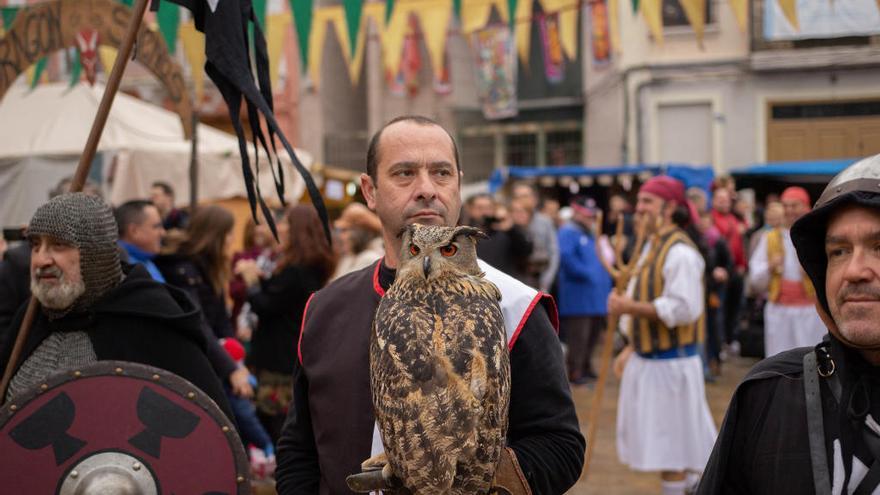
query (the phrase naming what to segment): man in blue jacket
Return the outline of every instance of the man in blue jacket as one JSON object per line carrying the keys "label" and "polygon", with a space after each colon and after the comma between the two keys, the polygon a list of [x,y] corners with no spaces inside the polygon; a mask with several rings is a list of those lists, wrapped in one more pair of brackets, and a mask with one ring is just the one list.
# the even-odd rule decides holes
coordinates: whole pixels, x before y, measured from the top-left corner
{"label": "man in blue jacket", "polygon": [[560,327],[561,337],[568,347],[567,361],[569,380],[575,384],[584,384],[595,378],[591,363],[591,355],[605,322],[607,314],[607,299],[612,287],[611,277],[603,267],[598,256],[594,227],[598,211],[595,201],[589,197],[572,201],[573,216],[571,221],[561,227],[558,233],[558,241],[561,259],[558,280]]}

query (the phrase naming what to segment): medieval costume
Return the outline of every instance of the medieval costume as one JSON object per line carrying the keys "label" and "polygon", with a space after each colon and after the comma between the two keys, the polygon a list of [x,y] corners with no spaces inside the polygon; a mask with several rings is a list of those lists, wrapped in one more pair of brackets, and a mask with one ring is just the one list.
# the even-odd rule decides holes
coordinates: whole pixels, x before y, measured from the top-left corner
{"label": "medieval costume", "polygon": [[[765,356],[769,357],[790,349],[817,344],[827,332],[824,325],[814,309],[814,293],[812,285],[803,272],[797,259],[796,252],[788,229],[779,228],[764,231],[749,262],[751,283],[756,290],[767,293],[767,302],[764,308],[764,330]],[[782,258],[782,266],[775,270],[771,270],[768,261],[775,258]]]}
{"label": "medieval costume", "polygon": [[[874,418],[880,417],[880,370],[867,362],[857,350],[836,332],[814,347],[802,347],[777,354],[756,365],[736,390],[729,407],[718,439],[698,490],[699,494],[767,494],[786,493],[849,494],[876,493],[880,484],[880,452],[877,448],[880,439]],[[799,259],[815,288],[816,296],[824,311],[830,315],[827,296],[825,292],[827,261],[825,250],[826,226],[831,215],[846,206],[857,205],[875,210],[880,209],[880,157],[875,156],[852,165],[829,183],[813,210],[792,225],[791,237]]]}
{"label": "medieval costume", "polygon": [[[633,277],[626,293],[636,302],[650,302],[656,310],[657,320],[626,315],[621,318],[621,327],[629,337],[634,350],[623,371],[618,404],[617,431],[617,450],[621,461],[636,470],[680,472],[688,470],[701,470],[709,456],[717,432],[705,397],[703,368],[698,349],[704,335],[704,260],[694,244],[685,232],[673,224],[662,227],[655,239],[644,246]],[[640,190],[684,206],[684,188],[679,182],[667,177],[656,177],[644,184]]]}
{"label": "medieval costume", "polygon": [[[47,235],[76,247],[80,252],[80,272],[86,291],[64,310],[43,308],[35,320],[25,342],[5,399],[9,399],[56,373],[103,360],[131,361],[161,368],[185,378],[209,395],[228,416],[232,416],[220,382],[213,373],[205,355],[206,344],[198,309],[183,291],[155,282],[141,265],[122,267],[116,245],[117,228],[110,209],[98,198],[75,193],[58,196],[38,209],[29,225],[29,236]],[[0,366],[6,368],[25,310],[23,305],[13,323],[11,333],[0,351]]]}
{"label": "medieval costume", "polygon": [[[277,487],[279,494],[350,493],[345,481],[346,476],[360,472],[362,461],[382,449],[374,418],[371,395],[368,351],[373,316],[384,292],[393,282],[396,272],[379,261],[375,265],[344,276],[313,296],[306,307],[299,347],[300,364],[295,371],[293,403],[278,446]],[[560,346],[554,331],[556,315],[551,299],[481,262],[486,275],[502,292],[502,306],[509,343],[512,381],[509,415],[508,446],[512,448],[524,476],[534,493],[562,493],[576,482],[581,473],[585,443],[579,429],[564,370]]]}

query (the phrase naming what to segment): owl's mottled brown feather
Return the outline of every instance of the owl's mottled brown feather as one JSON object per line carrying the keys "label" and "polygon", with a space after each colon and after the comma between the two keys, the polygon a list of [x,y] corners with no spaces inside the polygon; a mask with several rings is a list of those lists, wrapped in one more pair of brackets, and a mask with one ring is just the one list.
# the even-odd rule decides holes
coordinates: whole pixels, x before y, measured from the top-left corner
{"label": "owl's mottled brown feather", "polygon": [[[444,257],[430,252],[452,243],[454,228],[415,226],[405,238],[404,253],[411,242],[420,248],[419,255],[402,259],[396,280],[380,303],[374,321],[370,352],[371,380],[374,406],[386,453],[393,472],[414,495],[488,493],[505,439],[510,388],[509,360],[502,314],[498,302],[500,294],[495,285],[483,278],[477,266],[473,239],[460,235],[454,240],[459,249],[455,256]],[[421,267],[423,256],[432,256],[431,274],[426,278]]]}

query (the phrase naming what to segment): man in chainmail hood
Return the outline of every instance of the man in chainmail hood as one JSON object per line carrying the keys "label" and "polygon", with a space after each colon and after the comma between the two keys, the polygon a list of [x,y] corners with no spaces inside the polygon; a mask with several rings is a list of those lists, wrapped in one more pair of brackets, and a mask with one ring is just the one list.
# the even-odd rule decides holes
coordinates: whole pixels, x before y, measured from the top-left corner
{"label": "man in chainmail hood", "polygon": [[[222,388],[205,355],[206,340],[202,330],[199,310],[183,291],[155,282],[141,265],[122,265],[117,245],[118,231],[112,211],[100,198],[80,193],[68,193],[55,197],[38,209],[30,222],[27,234],[31,244],[31,290],[40,304],[40,311],[26,340],[23,351],[3,402],[44,381],[50,375],[101,360],[131,361],[166,369],[192,382],[208,394],[225,412],[229,410]],[[6,368],[24,311],[24,305],[19,311],[0,349],[0,367]]]}
{"label": "man in chainmail hood", "polygon": [[880,154],[851,165],[828,184],[813,210],[794,223],[790,234],[801,265],[815,288],[818,312],[829,334],[815,347],[803,347],[778,354],[755,365],[735,393],[698,492],[702,494],[748,493],[757,494],[795,493],[800,494],[868,494],[880,491],[880,315]]}

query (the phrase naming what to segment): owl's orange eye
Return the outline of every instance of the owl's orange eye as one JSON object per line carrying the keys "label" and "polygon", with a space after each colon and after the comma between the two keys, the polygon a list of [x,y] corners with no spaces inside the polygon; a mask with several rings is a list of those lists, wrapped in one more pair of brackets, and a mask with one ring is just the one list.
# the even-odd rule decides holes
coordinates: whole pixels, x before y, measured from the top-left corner
{"label": "owl's orange eye", "polygon": [[420,249],[414,244],[410,244],[409,250],[411,255],[414,256],[418,255],[420,253]]}
{"label": "owl's orange eye", "polygon": [[456,254],[458,247],[454,244],[450,244],[440,248],[441,255],[445,257],[450,257]]}

